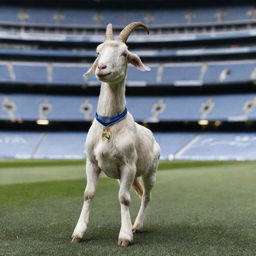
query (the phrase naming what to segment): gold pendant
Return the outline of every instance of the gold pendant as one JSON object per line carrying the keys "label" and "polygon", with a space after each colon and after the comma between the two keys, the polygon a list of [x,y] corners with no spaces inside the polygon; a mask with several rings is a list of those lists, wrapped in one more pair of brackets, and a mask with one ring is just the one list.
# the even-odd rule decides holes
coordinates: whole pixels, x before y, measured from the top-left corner
{"label": "gold pendant", "polygon": [[103,132],[101,137],[103,141],[109,142],[111,138],[112,135],[109,128],[105,128],[104,127]]}

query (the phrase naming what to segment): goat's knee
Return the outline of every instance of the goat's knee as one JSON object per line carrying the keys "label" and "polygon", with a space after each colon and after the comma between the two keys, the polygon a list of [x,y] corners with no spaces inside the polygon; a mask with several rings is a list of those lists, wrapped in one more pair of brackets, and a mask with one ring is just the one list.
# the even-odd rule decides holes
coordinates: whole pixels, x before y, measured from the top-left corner
{"label": "goat's knee", "polygon": [[151,196],[150,194],[142,196],[144,197],[143,200],[144,200],[144,204],[146,204],[146,205],[150,202]]}
{"label": "goat's knee", "polygon": [[128,193],[123,192],[119,193],[119,200],[120,204],[122,204],[126,206],[129,206],[131,201],[131,198],[129,193]]}
{"label": "goat's knee", "polygon": [[84,195],[84,201],[88,201],[93,199],[95,194],[95,191],[85,190]]}
{"label": "goat's knee", "polygon": [[149,194],[145,194],[144,196],[144,200],[147,202],[148,202],[152,199],[151,198],[150,192]]}

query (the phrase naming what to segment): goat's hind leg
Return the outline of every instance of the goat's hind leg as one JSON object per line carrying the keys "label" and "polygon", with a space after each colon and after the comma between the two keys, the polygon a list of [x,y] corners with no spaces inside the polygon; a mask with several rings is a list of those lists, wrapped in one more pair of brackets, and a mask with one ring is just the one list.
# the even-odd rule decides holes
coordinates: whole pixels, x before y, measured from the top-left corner
{"label": "goat's hind leg", "polygon": [[87,159],[86,165],[86,169],[87,183],[86,188],[84,192],[84,200],[82,210],[79,219],[72,235],[72,239],[71,241],[72,243],[76,243],[81,241],[87,229],[88,221],[89,223],[90,204],[94,196],[96,188],[96,186],[100,172],[100,171],[96,164],[88,160]]}
{"label": "goat's hind leg", "polygon": [[156,179],[156,168],[153,168],[151,172],[144,176],[142,176],[144,188],[144,192],[142,197],[141,200],[141,205],[139,211],[132,229],[133,233],[134,233],[138,232],[142,230],[145,217],[145,211],[150,201],[150,194],[153,187],[155,183]]}

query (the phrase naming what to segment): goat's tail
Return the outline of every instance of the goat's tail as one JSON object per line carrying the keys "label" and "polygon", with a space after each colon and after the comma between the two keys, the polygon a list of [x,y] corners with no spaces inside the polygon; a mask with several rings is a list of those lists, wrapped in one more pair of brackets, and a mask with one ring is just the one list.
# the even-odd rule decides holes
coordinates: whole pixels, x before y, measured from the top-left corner
{"label": "goat's tail", "polygon": [[135,177],[133,184],[132,183],[133,188],[138,196],[141,197],[142,197],[143,193],[143,189],[138,179],[136,178]]}

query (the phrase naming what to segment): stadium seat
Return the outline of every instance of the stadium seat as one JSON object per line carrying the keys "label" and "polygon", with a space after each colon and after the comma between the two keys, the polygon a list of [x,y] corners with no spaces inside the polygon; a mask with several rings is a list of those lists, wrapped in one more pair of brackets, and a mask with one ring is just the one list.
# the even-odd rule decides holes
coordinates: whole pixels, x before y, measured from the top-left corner
{"label": "stadium seat", "polygon": [[[251,76],[252,72],[255,67],[255,63],[251,62],[252,63],[246,63],[240,62],[242,63],[228,64],[209,64],[204,78],[204,82],[205,84],[216,83],[223,83],[236,82],[234,83],[242,82],[246,82],[251,80]],[[221,73],[222,75],[224,70],[228,70],[228,74],[222,79]]]}
{"label": "stadium seat", "polygon": [[15,81],[19,82],[32,83],[47,84],[49,81],[47,73],[47,65],[43,64],[38,64],[32,63],[30,64],[14,64],[13,67],[15,77]]}
{"label": "stadium seat", "polygon": [[80,132],[48,132],[43,138],[35,153],[33,154],[33,158],[40,159],[44,158],[51,159],[85,159],[84,150],[84,144],[86,133]]}
{"label": "stadium seat", "polygon": [[88,67],[81,65],[54,65],[53,68],[53,72],[52,70],[53,77],[52,82],[55,84],[74,85],[78,85],[80,86],[84,84],[85,82],[83,75]]}
{"label": "stadium seat", "polygon": [[7,65],[5,64],[0,64],[0,82],[12,81],[11,80],[10,76]]}
{"label": "stadium seat", "polygon": [[172,65],[165,66],[163,72],[161,82],[161,84],[170,85],[182,86],[183,85],[201,85],[201,81],[200,83],[199,78],[201,67],[202,66],[197,64],[195,65],[191,65],[187,64],[189,65]]}
{"label": "stadium seat", "polygon": [[157,80],[157,75],[158,65],[149,65],[151,68],[150,72],[145,73],[138,70],[131,66],[128,71],[127,81],[127,85],[130,86],[140,86],[155,85],[159,83]]}
{"label": "stadium seat", "polygon": [[28,159],[32,158],[33,154],[34,151],[40,140],[42,135],[38,132],[12,132],[0,131],[0,158],[11,158]]}
{"label": "stadium seat", "polygon": [[161,148],[161,159],[166,159],[173,160],[176,153],[180,150],[192,140],[196,135],[196,133],[175,133],[177,132],[171,133],[163,133],[156,132],[154,135]]}

